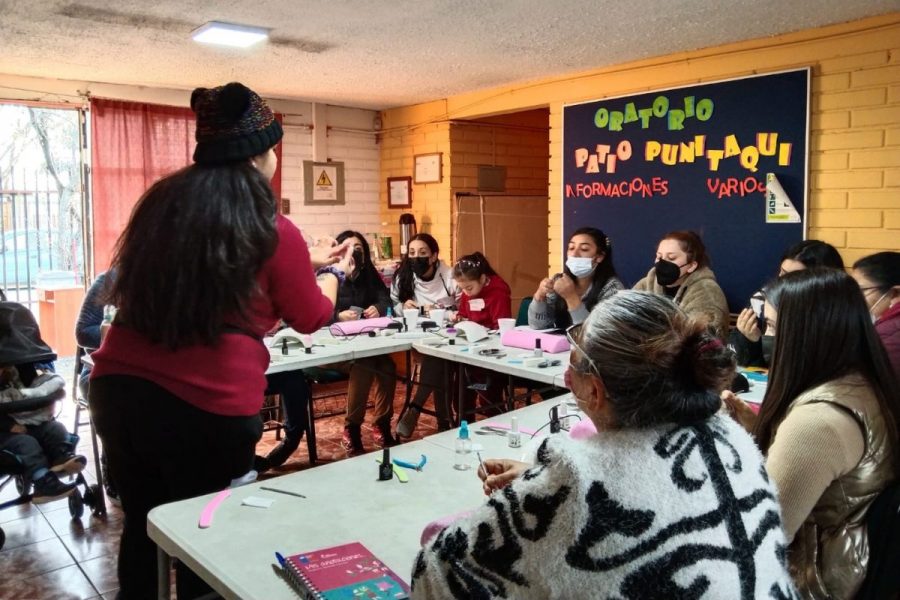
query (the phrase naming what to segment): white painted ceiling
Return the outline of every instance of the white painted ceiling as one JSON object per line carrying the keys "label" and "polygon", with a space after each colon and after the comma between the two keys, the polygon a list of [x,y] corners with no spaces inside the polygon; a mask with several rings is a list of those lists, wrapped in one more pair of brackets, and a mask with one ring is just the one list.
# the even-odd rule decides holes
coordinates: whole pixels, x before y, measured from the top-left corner
{"label": "white painted ceiling", "polygon": [[[93,0],[0,0],[0,73],[5,74],[183,89],[240,80],[266,96],[379,109],[417,103],[475,90],[622,63],[633,60],[833,24],[900,10],[900,0],[761,0],[747,1],[687,0],[387,0],[174,0],[105,2]],[[189,32],[211,19],[272,28],[272,41],[244,52],[196,45]]]}

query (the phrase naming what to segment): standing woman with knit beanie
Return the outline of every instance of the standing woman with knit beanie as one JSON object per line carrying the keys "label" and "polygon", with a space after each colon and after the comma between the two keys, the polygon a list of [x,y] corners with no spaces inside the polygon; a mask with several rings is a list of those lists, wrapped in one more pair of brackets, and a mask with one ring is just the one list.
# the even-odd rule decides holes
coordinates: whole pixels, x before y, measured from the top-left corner
{"label": "standing woman with knit beanie", "polygon": [[[117,244],[112,266],[118,273],[105,302],[118,306],[117,316],[100,349],[94,353],[89,396],[93,418],[108,455],[110,472],[119,489],[125,517],[118,566],[121,599],[157,597],[156,547],[147,535],[147,512],[161,504],[220,490],[252,469],[255,445],[261,435],[260,411],[270,358],[261,337],[281,319],[300,332],[312,332],[330,320],[340,280],[352,267],[352,258],[345,248],[307,247],[297,227],[276,212],[276,202],[269,184],[277,163],[273,148],[282,138],[282,128],[265,102],[247,87],[234,82],[218,88],[194,90],[190,103],[197,117],[195,163],[156,182],[142,196]],[[179,598],[193,598],[210,591],[197,577],[181,566],[177,581]],[[322,267],[317,278],[312,267]]]}

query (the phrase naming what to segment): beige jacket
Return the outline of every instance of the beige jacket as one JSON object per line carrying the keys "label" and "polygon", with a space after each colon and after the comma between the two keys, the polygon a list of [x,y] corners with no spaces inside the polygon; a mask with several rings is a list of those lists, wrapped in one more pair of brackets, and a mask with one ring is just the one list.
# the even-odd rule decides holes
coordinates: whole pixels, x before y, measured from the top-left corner
{"label": "beige jacket", "polygon": [[[729,312],[725,295],[719,286],[711,269],[707,267],[701,267],[689,275],[681,285],[673,301],[689,314],[707,316],[711,325],[715,328],[720,338],[726,339],[729,329]],[[645,277],[636,284],[633,289],[640,291],[650,291],[659,294],[665,294],[664,288],[657,283],[655,275],[655,268],[652,268]]]}
{"label": "beige jacket", "polygon": [[893,448],[874,392],[862,376],[853,374],[826,383],[801,394],[791,405],[787,414],[799,406],[816,403],[829,403],[847,411],[857,422],[863,434],[865,448],[861,459],[856,467],[832,482],[826,489],[789,546],[789,565],[793,577],[803,597],[816,599],[853,598],[865,576],[869,553],[865,517],[872,502],[894,477]]}

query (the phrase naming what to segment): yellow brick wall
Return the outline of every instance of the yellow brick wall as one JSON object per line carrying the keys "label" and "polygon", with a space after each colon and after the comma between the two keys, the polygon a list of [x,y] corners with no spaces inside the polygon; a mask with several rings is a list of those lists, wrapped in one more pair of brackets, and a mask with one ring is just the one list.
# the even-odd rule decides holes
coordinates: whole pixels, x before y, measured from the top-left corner
{"label": "yellow brick wall", "polygon": [[[408,211],[416,217],[417,231],[429,233],[435,237],[446,260],[450,261],[451,236],[451,210],[450,191],[451,171],[449,159],[450,153],[450,124],[443,122],[385,132],[381,140],[381,175],[384,183],[380,192],[381,202],[381,221],[388,224],[382,226],[382,233],[392,236],[395,257],[400,255],[399,216]],[[442,179],[441,183],[412,184],[412,209],[389,209],[387,199],[387,177],[413,177],[415,155],[442,152]]]}
{"label": "yellow brick wall", "polygon": [[846,263],[882,249],[900,250],[900,12],[855,22],[650,59],[574,75],[455,96],[444,100],[385,112],[385,120],[398,128],[432,119],[466,119],[549,106],[550,113],[548,262],[552,271],[561,267],[561,132],[563,104],[808,66],[812,68],[809,213],[808,236],[828,241],[838,247]]}
{"label": "yellow brick wall", "polygon": [[[383,232],[393,237],[394,253],[399,252],[399,215],[410,211],[416,218],[418,230],[432,234],[438,242],[443,260],[452,264],[453,226],[455,215],[454,197],[457,192],[477,192],[478,165],[506,166],[507,170],[507,194],[538,195],[547,193],[547,166],[548,154],[547,113],[546,109],[482,119],[472,122],[443,120],[423,125],[386,130],[381,141],[381,171],[385,185],[381,192]],[[387,178],[413,176],[415,154],[442,152],[442,182],[430,184],[413,184],[412,210],[387,208]]]}
{"label": "yellow brick wall", "polygon": [[538,195],[547,193],[548,132],[546,111],[542,111],[543,128],[523,126],[488,125],[484,123],[452,123],[450,133],[450,146],[452,170],[451,192],[477,192],[478,165],[506,166],[506,194]]}

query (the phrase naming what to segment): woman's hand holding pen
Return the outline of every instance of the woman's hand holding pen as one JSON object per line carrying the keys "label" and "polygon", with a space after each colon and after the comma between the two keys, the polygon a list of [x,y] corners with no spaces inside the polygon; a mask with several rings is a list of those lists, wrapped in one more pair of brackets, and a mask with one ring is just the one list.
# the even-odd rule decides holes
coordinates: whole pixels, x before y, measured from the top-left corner
{"label": "woman's hand holding pen", "polygon": [[532,466],[526,463],[509,459],[489,459],[484,461],[483,468],[479,468],[477,473],[483,484],[484,494],[489,495],[494,491],[505,487]]}

